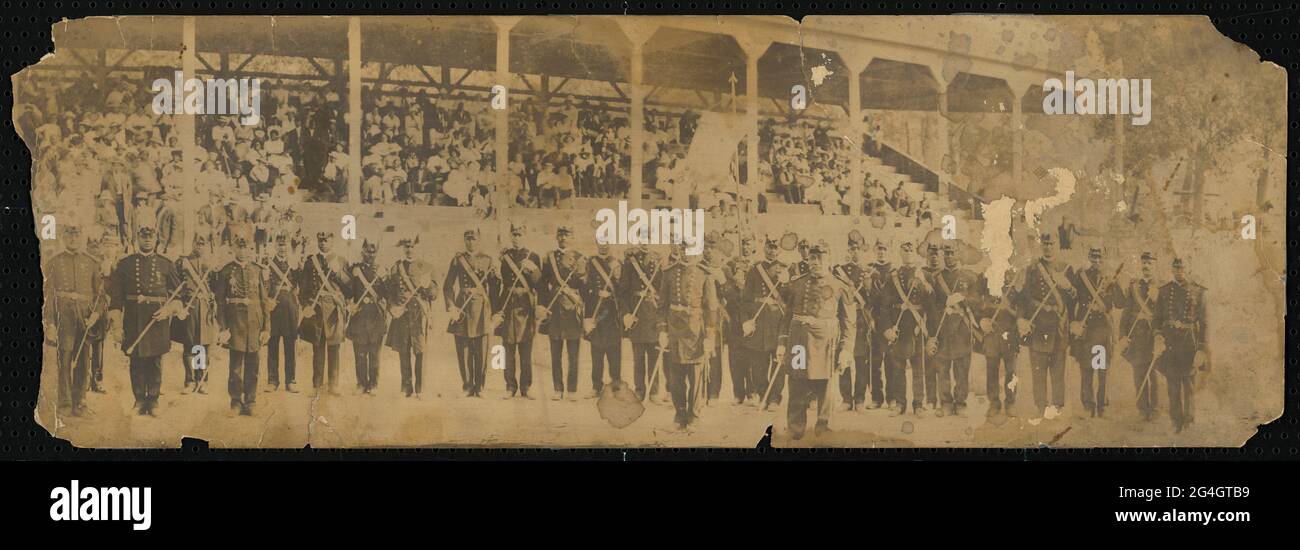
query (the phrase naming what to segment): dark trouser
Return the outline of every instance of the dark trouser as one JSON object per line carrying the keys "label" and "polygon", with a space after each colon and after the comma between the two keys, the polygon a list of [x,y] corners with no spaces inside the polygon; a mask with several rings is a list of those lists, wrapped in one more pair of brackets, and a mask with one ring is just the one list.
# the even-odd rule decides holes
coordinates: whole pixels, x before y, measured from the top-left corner
{"label": "dark trouser", "polygon": [[242,352],[231,349],[230,354],[230,364],[228,380],[228,389],[232,406],[238,405],[245,407],[254,405],[259,374],[259,357],[257,351]]}
{"label": "dark trouser", "polygon": [[722,368],[722,340],[718,339],[709,359],[708,370],[706,374],[706,391],[708,400],[717,399],[720,395],[723,375]]}
{"label": "dark trouser", "polygon": [[936,408],[939,401],[939,393],[938,376],[940,371],[939,362],[925,353],[923,345],[912,360],[921,362],[923,369],[925,380],[925,402],[932,408]]}
{"label": "dark trouser", "polygon": [[1139,354],[1130,359],[1133,369],[1133,376],[1135,387],[1137,391],[1137,407],[1140,412],[1146,414],[1154,414],[1158,403],[1158,381],[1160,377],[1156,375],[1154,365],[1152,361],[1152,353],[1148,352],[1144,354]]}
{"label": "dark trouser", "polygon": [[[77,353],[77,343],[70,346],[58,346],[58,408],[78,409],[83,402],[88,382],[89,358],[87,349],[82,349],[74,364],[73,355]],[[89,342],[84,346],[89,348]]]}
{"label": "dark trouser", "polygon": [[[187,386],[203,379],[210,356],[207,354],[210,350],[209,346],[188,342],[182,342],[182,356],[185,374],[185,383]],[[194,348],[196,345],[201,346],[204,352],[204,362],[203,369],[196,368],[194,362]]]}
{"label": "dark trouser", "polygon": [[831,414],[831,401],[827,395],[828,385],[828,379],[809,379],[802,376],[791,376],[789,380],[790,390],[790,398],[787,413],[787,425],[793,437],[801,437],[806,428],[808,406],[812,402],[816,402],[817,414],[817,425],[823,427],[828,426]]}
{"label": "dark trouser", "polygon": [[201,374],[196,372],[192,364],[193,355],[192,350],[195,343],[187,341],[181,341],[181,347],[182,369],[184,373],[184,382],[187,387],[192,384],[198,379],[196,375]]}
{"label": "dark trouser", "polygon": [[[455,348],[457,357],[458,372],[462,382],[462,391],[469,392],[471,389],[472,376],[468,362],[469,358],[467,338],[458,335],[454,337]],[[405,381],[403,387],[409,387]]]}
{"label": "dark trouser", "polygon": [[[986,356],[986,392],[992,407],[997,407],[1004,403],[1007,409],[1011,408],[1015,401],[1015,391],[1009,386],[1015,375],[1016,361],[1017,356],[1013,354],[1008,355]],[[1002,377],[999,376],[999,371],[1002,371]],[[1002,398],[1005,391],[1005,399]]]}
{"label": "dark trouser", "polygon": [[90,356],[91,380],[94,387],[98,387],[103,379],[103,361],[104,339],[87,341],[87,352]]}
{"label": "dark trouser", "polygon": [[1193,378],[1191,374],[1179,374],[1171,376],[1167,376],[1166,381],[1168,388],[1170,418],[1176,427],[1181,427],[1191,422],[1193,414],[1192,404]]}
{"label": "dark trouser", "polygon": [[512,395],[517,391],[523,395],[527,395],[532,381],[532,372],[531,357],[533,340],[530,338],[515,344],[504,343],[506,354],[505,382],[507,391]]}
{"label": "dark trouser", "polygon": [[356,379],[358,387],[364,391],[374,390],[378,386],[380,342],[376,340],[371,342],[353,342]]}
{"label": "dark trouser", "polygon": [[594,391],[599,392],[604,388],[604,371],[607,363],[611,381],[621,382],[621,345],[617,344],[611,345],[599,345],[593,342],[590,345],[590,353],[592,361],[592,382]]}
{"label": "dark trouser", "polygon": [[[566,391],[565,382],[567,378],[567,392],[572,393],[577,392],[578,374],[578,357],[580,338],[566,339],[550,338],[550,350],[552,371],[553,387],[556,391],[562,393]],[[564,373],[563,352],[567,346],[568,374],[566,379]]]}
{"label": "dark trouser", "polygon": [[907,405],[907,367],[910,362],[911,370],[912,406],[914,410],[919,409],[927,394],[927,388],[930,394],[934,393],[933,387],[927,387],[928,376],[922,362],[922,353],[918,348],[915,352],[904,355],[895,352],[887,353],[885,366],[890,401],[905,410]]}
{"label": "dark trouser", "polygon": [[[410,346],[398,351],[402,392],[409,396],[413,393],[418,395],[422,392],[423,366],[423,353],[416,353]],[[458,355],[463,353],[458,341],[457,347]],[[477,353],[471,349],[470,354]]]}
{"label": "dark trouser", "polygon": [[[1064,406],[1065,399],[1064,378],[1064,352],[1054,350],[1049,352],[1030,351],[1030,355],[1032,371],[1032,376],[1035,404],[1041,411],[1049,405],[1053,405],[1059,409]],[[1047,389],[1049,376],[1051,381],[1051,391],[1050,403]]]}
{"label": "dark trouser", "polygon": [[751,352],[737,345],[728,345],[728,368],[732,382],[733,394],[736,400],[743,401],[756,385],[750,378],[751,374],[747,354]]}
{"label": "dark trouser", "polygon": [[649,386],[649,395],[658,395],[663,374],[656,374],[654,380],[649,380],[655,368],[658,357],[657,344],[653,343],[632,343],[634,365],[635,389],[638,397],[644,398]]}
{"label": "dark trouser", "polygon": [[271,385],[279,386],[280,380],[279,372],[280,356],[280,346],[283,341],[284,369],[284,383],[289,384],[296,383],[295,377],[296,359],[295,349],[297,337],[293,334],[272,332],[268,342],[268,380]]}
{"label": "dark trouser", "polygon": [[136,403],[141,412],[148,412],[156,406],[160,392],[161,382],[161,356],[139,357],[131,356],[129,362],[129,369],[132,388]]}
{"label": "dark trouser", "polygon": [[[1106,405],[1106,368],[1094,368],[1091,355],[1076,355],[1076,361],[1079,367],[1081,383],[1080,392],[1081,400],[1086,410],[1100,412]],[[1096,384],[1094,387],[1094,372],[1096,376]],[[1110,350],[1106,350],[1108,354]]]}
{"label": "dark trouser", "polygon": [[934,359],[938,367],[938,391],[941,405],[947,408],[951,407],[958,409],[965,408],[969,390],[969,375],[971,356],[969,354],[951,359]]}
{"label": "dark trouser", "polygon": [[748,349],[744,350],[749,359],[751,367],[751,380],[754,384],[753,389],[759,396],[760,401],[764,395],[768,396],[766,402],[759,405],[774,404],[780,404],[782,400],[782,394],[785,384],[785,374],[784,369],[780,368],[778,361],[782,358],[775,357],[775,350],[768,351]]}
{"label": "dark trouser", "polygon": [[689,364],[679,363],[665,355],[664,360],[664,367],[667,376],[666,380],[667,388],[671,395],[675,411],[675,422],[680,425],[688,424],[696,418],[697,392],[699,380],[697,371],[702,367],[699,363]]}
{"label": "dark trouser", "polygon": [[887,344],[883,338],[873,338],[870,356],[870,379],[872,399],[874,405],[878,407],[885,402],[887,394],[887,369],[885,369]]}
{"label": "dark trouser", "polygon": [[859,405],[865,404],[869,373],[870,354],[854,355],[854,373],[847,370],[842,371],[839,376],[839,389],[844,402]]}
{"label": "dark trouser", "polygon": [[[329,390],[333,391],[337,388],[339,363],[339,344],[319,344],[313,343],[312,365],[313,369],[313,388],[318,389],[327,384]],[[326,369],[328,363],[328,373]]]}

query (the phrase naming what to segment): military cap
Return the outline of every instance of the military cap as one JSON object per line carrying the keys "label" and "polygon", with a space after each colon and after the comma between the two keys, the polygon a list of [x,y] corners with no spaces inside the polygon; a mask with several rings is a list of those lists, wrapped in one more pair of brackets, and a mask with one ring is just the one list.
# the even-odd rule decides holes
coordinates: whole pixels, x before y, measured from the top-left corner
{"label": "military cap", "polygon": [[368,239],[363,241],[362,248],[362,252],[366,254],[375,254],[378,250],[378,244],[371,242]]}
{"label": "military cap", "polygon": [[328,241],[333,239],[333,232],[321,231],[316,234],[317,241]]}
{"label": "military cap", "polygon": [[477,240],[479,237],[479,231],[476,229],[465,230],[463,236],[465,240],[472,240],[470,239]]}
{"label": "military cap", "polygon": [[1143,251],[1141,254],[1141,261],[1153,261],[1157,260],[1157,256],[1153,252],[1149,251]]}
{"label": "military cap", "polygon": [[556,232],[557,236],[564,235],[572,235],[573,231],[569,226],[561,224],[561,225],[557,226],[557,230]]}
{"label": "military cap", "polygon": [[1180,257],[1175,256],[1172,261],[1172,267],[1184,267],[1184,260]]}
{"label": "military cap", "polygon": [[945,255],[955,254],[956,250],[956,245],[950,242],[946,242],[942,245],[942,249]]}
{"label": "military cap", "polygon": [[1048,232],[1040,234],[1040,242],[1043,244],[1051,244],[1055,243],[1055,238],[1052,233]]}
{"label": "military cap", "polygon": [[754,243],[756,239],[754,235],[750,234],[745,234],[740,237],[740,241],[742,245],[746,245]]}
{"label": "military cap", "polygon": [[900,244],[900,250],[907,251],[911,251],[915,248],[914,244],[909,241],[904,240]]}
{"label": "military cap", "polygon": [[865,245],[865,239],[858,230],[854,230],[849,233],[848,237],[847,244],[850,249],[859,249]]}
{"label": "military cap", "polygon": [[279,243],[284,243],[289,241],[289,235],[285,232],[282,231],[277,233],[274,237],[274,241],[278,244]]}
{"label": "military cap", "polygon": [[879,238],[875,242],[874,248],[878,250],[888,250],[889,247],[887,243]]}
{"label": "military cap", "polygon": [[1103,255],[1103,249],[1097,246],[1093,246],[1089,248],[1088,257],[1091,258],[1101,258]]}
{"label": "military cap", "polygon": [[246,225],[239,225],[231,228],[231,242],[237,247],[243,247],[249,245],[253,242],[253,232],[251,227]]}
{"label": "military cap", "polygon": [[939,252],[940,248],[937,244],[932,243],[928,243],[926,247],[927,253],[935,253]]}
{"label": "military cap", "polygon": [[779,238],[774,238],[770,235],[765,235],[764,242],[764,247],[779,247]]}
{"label": "military cap", "polygon": [[521,236],[525,234],[526,226],[521,222],[515,222],[511,221],[510,224],[510,231],[511,235]]}
{"label": "military cap", "polygon": [[419,240],[419,236],[418,235],[412,238],[410,237],[400,239],[397,243],[399,247],[413,247],[418,244]]}
{"label": "military cap", "polygon": [[829,253],[829,244],[824,240],[818,240],[817,242],[809,245],[808,248],[810,254],[825,254]]}

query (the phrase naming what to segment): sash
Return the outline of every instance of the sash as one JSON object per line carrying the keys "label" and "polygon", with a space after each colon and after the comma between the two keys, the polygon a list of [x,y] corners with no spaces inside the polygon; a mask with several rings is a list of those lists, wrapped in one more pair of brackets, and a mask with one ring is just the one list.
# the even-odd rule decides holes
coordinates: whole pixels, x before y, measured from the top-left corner
{"label": "sash", "polygon": [[[644,286],[645,291],[648,292],[652,300],[656,300],[657,296],[654,286],[650,278],[646,276],[640,265],[641,260],[635,260],[630,262],[633,266],[634,270]],[[658,269],[654,274],[658,275]]]}
{"label": "sash", "polygon": [[1083,282],[1090,295],[1092,304],[1099,304],[1105,307],[1105,303],[1100,298],[1095,287],[1089,278],[1086,272],[1081,274],[1080,278]]}
{"label": "sash", "polygon": [[785,311],[781,302],[779,293],[775,285],[768,274],[765,266],[761,264],[756,266],[762,280],[768,289],[768,293],[765,298],[777,297],[777,306],[782,312],[783,316]]}
{"label": "sash", "polygon": [[[570,269],[570,273],[561,281],[559,286],[562,288],[568,288],[568,284],[572,277],[577,271],[577,265]],[[556,253],[554,252],[548,255],[548,259],[551,265],[553,271],[557,277],[559,276],[558,265],[555,259]],[[557,288],[556,295],[551,299],[551,304],[553,307],[555,301],[563,293]]]}
{"label": "sash", "polygon": [[[1048,285],[1051,295],[1056,302],[1058,306],[1064,309],[1066,305],[1057,288],[1057,284],[1054,278],[1048,270],[1044,266],[1043,262],[1038,262],[1036,265],[1040,273],[1050,284]],[[1064,321],[1064,315],[1060,318]]]}
{"label": "sash", "polygon": [[920,315],[916,310],[916,306],[912,304],[909,298],[911,292],[915,287],[916,282],[915,278],[906,293],[902,288],[900,279],[898,275],[898,270],[894,270],[891,274],[891,278],[894,286],[902,302],[902,306],[907,310],[911,312],[918,325],[924,327],[924,322]]}
{"label": "sash", "polygon": [[[462,269],[474,284],[475,288],[481,292],[486,291],[482,280],[471,267],[465,259],[466,255],[462,253],[457,256],[457,260]],[[467,303],[470,298],[467,298],[462,304]]]}
{"label": "sash", "polygon": [[276,294],[270,298],[275,299],[282,288],[290,284],[288,275],[277,266],[274,257],[268,263],[274,273],[281,278],[281,285],[276,287]]}

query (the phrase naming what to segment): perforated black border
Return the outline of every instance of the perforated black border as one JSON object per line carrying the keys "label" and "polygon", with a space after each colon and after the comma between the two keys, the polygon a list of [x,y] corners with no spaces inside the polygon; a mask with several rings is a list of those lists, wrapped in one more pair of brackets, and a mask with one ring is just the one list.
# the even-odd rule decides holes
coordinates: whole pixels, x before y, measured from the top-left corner
{"label": "perforated black border", "polygon": [[[1300,9],[1290,2],[1156,2],[1141,6],[1122,2],[711,2],[387,2],[115,2],[83,1],[3,2],[3,36],[0,53],[5,75],[0,105],[3,187],[0,191],[0,347],[0,460],[290,460],[301,461],[415,459],[541,460],[572,459],[598,460],[807,459],[1080,461],[1084,460],[1299,460],[1300,413],[1297,329],[1287,316],[1285,416],[1266,426],[1241,449],[863,449],[772,449],[765,439],[757,449],[564,449],[212,450],[202,441],[188,440],[176,450],[81,450],[51,436],[32,419],[41,364],[40,269],[31,209],[30,155],[14,131],[11,115],[13,92],[10,76],[52,50],[50,26],[61,19],[96,15],[345,14],[617,14],[646,15],[783,14],[798,18],[808,14],[925,14],[970,13],[1011,14],[1206,14],[1222,33],[1251,47],[1264,59],[1288,69],[1288,191],[1294,195],[1300,183],[1296,161],[1300,74],[1296,49],[1300,47]],[[1298,302],[1291,280],[1296,277],[1298,207],[1288,203],[1288,307],[1293,310]]]}

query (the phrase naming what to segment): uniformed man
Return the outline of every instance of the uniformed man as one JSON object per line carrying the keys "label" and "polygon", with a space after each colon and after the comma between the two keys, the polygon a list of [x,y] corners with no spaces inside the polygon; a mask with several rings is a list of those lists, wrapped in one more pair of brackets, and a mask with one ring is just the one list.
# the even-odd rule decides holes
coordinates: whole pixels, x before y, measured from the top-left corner
{"label": "uniformed man", "polygon": [[938,366],[938,389],[940,406],[935,412],[938,417],[948,413],[964,417],[969,391],[969,372],[975,334],[978,330],[971,307],[976,301],[975,275],[969,271],[961,268],[954,243],[945,243],[942,248],[944,267],[935,273],[932,285],[935,291],[931,303],[936,304],[931,314],[937,316],[930,345],[927,351]]}
{"label": "uniformed man", "polygon": [[621,279],[623,322],[625,333],[632,346],[634,374],[634,388],[639,399],[646,400],[647,394],[652,402],[656,402],[662,377],[656,375],[654,380],[649,379],[656,371],[659,312],[660,306],[658,292],[661,275],[661,263],[658,254],[649,250],[647,240],[643,237],[635,248],[627,252]]}
{"label": "uniformed man", "polygon": [[777,350],[779,356],[786,357],[786,349],[796,350],[788,358],[790,396],[787,412],[787,425],[793,440],[801,439],[806,429],[808,404],[815,401],[817,410],[816,436],[830,431],[829,424],[832,408],[828,381],[835,373],[852,368],[856,331],[857,307],[852,288],[829,273],[826,244],[820,242],[809,246],[807,273],[792,278],[785,291],[789,308],[783,319],[782,335]]}
{"label": "uniformed man", "polygon": [[[582,317],[583,307],[581,295],[585,266],[582,254],[569,248],[569,241],[572,235],[572,229],[561,224],[556,233],[557,248],[543,258],[541,284],[545,305],[539,305],[537,315],[542,324],[540,330],[549,336],[553,387],[552,400],[562,400],[567,392],[571,400],[577,398],[579,344],[582,333]],[[565,377],[564,351],[567,347],[568,373]]]}
{"label": "uniformed man", "polygon": [[868,303],[871,316],[875,321],[871,327],[871,341],[869,362],[872,409],[880,409],[886,402],[886,397],[890,394],[887,387],[889,382],[885,369],[886,353],[888,346],[885,336],[886,329],[891,327],[887,310],[892,307],[888,303],[877,298],[887,291],[892,292],[891,283],[894,267],[888,260],[889,244],[877,238],[874,244],[875,259],[869,266],[871,273],[868,295],[870,299]]}
{"label": "uniformed man", "polygon": [[1154,368],[1154,317],[1159,289],[1155,276],[1156,254],[1145,250],[1141,255],[1141,275],[1131,280],[1124,293],[1123,310],[1120,322],[1118,347],[1133,369],[1133,377],[1137,394],[1137,407],[1144,421],[1149,422],[1154,418],[1158,401],[1158,377],[1152,376]]}
{"label": "uniformed man", "polygon": [[665,270],[659,291],[660,300],[659,345],[664,349],[663,360],[668,388],[673,400],[676,427],[684,430],[698,418],[699,410],[697,406],[702,393],[701,380],[717,336],[713,331],[717,325],[714,319],[720,314],[714,285],[710,281],[709,273],[699,265],[695,257],[685,253],[684,244],[673,245],[676,258]]}
{"label": "uniformed man", "polygon": [[341,289],[350,281],[344,260],[332,251],[334,235],[329,232],[319,232],[317,236],[318,253],[307,257],[300,272],[298,288],[304,317],[300,325],[300,336],[312,344],[313,388],[315,392],[325,391],[337,395],[339,360],[339,348],[344,336],[346,300]]}
{"label": "uniformed man", "polygon": [[443,286],[444,297],[450,321],[447,331],[455,336],[457,358],[468,397],[481,397],[486,375],[487,337],[494,328],[490,326],[494,313],[491,297],[499,292],[499,277],[494,268],[492,259],[478,250],[479,230],[464,231],[464,251],[457,253],[451,260]]}
{"label": "uniformed man", "polygon": [[269,299],[272,305],[270,337],[268,345],[268,387],[270,391],[278,390],[280,382],[280,351],[283,346],[284,374],[284,387],[287,392],[296,393],[296,345],[301,314],[301,306],[296,282],[301,278],[300,270],[291,259],[289,253],[291,244],[288,233],[280,232],[275,237],[276,253],[267,263]]}
{"label": "uniformed man", "polygon": [[[206,382],[206,358],[210,357],[211,345],[216,343],[220,325],[218,318],[216,296],[212,290],[216,280],[218,266],[207,258],[207,235],[197,231],[190,254],[177,258],[175,262],[175,269],[185,284],[178,296],[185,307],[185,311],[172,321],[172,339],[181,344],[185,386],[183,393],[189,393],[192,386],[197,393],[207,393],[201,382]],[[205,359],[205,363],[201,365],[195,362],[193,357],[200,352]]]}
{"label": "uniformed man", "polygon": [[46,268],[45,302],[48,308],[46,334],[54,334],[57,345],[58,410],[61,415],[82,416],[88,412],[84,398],[90,375],[89,331],[102,319],[108,304],[105,298],[101,264],[84,251],[84,236],[78,220],[73,216],[67,216],[61,222],[59,241],[63,243],[64,250],[52,258]]}
{"label": "uniformed man", "polygon": [[[432,273],[423,268],[426,264],[415,260],[415,249],[419,241],[418,237],[401,239],[398,244],[404,256],[393,265],[386,280],[386,295],[391,319],[386,344],[398,353],[402,392],[407,397],[420,398],[422,391],[424,353],[426,348],[426,336],[429,326],[432,304],[436,299],[437,284],[433,279]],[[469,394],[471,387],[467,372],[462,370],[463,389]],[[460,316],[449,309],[449,315],[453,324],[448,327],[449,332]]]}
{"label": "uniformed man", "polygon": [[621,355],[623,328],[618,302],[620,293],[616,283],[620,279],[622,267],[608,243],[599,243],[597,247],[597,255],[588,259],[583,288],[584,316],[583,325],[584,336],[589,342],[592,365],[592,398],[598,397],[604,386],[604,371],[608,366],[611,382],[621,384]]}
{"label": "uniformed man", "polygon": [[498,294],[497,303],[494,308],[498,313],[496,333],[502,338],[502,344],[506,352],[505,371],[506,399],[517,395],[527,399],[533,399],[529,392],[532,380],[531,354],[536,324],[536,311],[540,274],[540,258],[521,244],[526,229],[522,223],[510,222],[511,246],[502,252],[500,272],[502,292]]}
{"label": "uniformed man", "polygon": [[974,308],[983,337],[979,342],[979,348],[985,358],[986,368],[986,393],[990,404],[986,414],[991,417],[1003,412],[1008,417],[1015,417],[1012,411],[1016,394],[1012,381],[1015,377],[1016,363],[1021,340],[1014,307],[1018,290],[1013,282],[1018,275],[1012,268],[1005,273],[1000,296],[995,297],[988,289],[988,280],[981,276],[975,290],[980,296],[979,306]]}
{"label": "uniformed man", "polygon": [[926,316],[923,308],[932,293],[932,289],[922,269],[915,264],[914,245],[904,240],[899,246],[901,266],[878,279],[881,285],[876,294],[877,328],[881,330],[887,351],[885,355],[885,370],[888,377],[889,400],[893,405],[892,415],[902,415],[907,413],[907,365],[911,363],[912,410],[914,414],[920,415],[927,392],[927,383],[924,364],[924,342],[926,338]]}
{"label": "uniformed man", "polygon": [[[942,307],[935,302],[933,294],[921,305],[926,319],[924,349],[926,400],[927,408],[936,412],[940,409],[938,405],[939,395],[938,376],[939,366],[929,351],[935,344],[938,322],[942,314]],[[937,277],[942,268],[941,250],[938,245],[931,243],[925,245],[925,264],[922,270],[925,276],[925,281],[930,284],[932,288],[937,288]]]}
{"label": "uniformed man", "polygon": [[810,245],[807,239],[800,239],[797,245],[797,249],[801,259],[797,262],[789,265],[788,270],[788,275],[791,279],[796,276],[804,274],[809,271],[809,263]]}
{"label": "uniformed man", "polygon": [[728,364],[736,405],[742,405],[753,395],[758,394],[757,381],[752,378],[752,366],[746,355],[747,351],[742,342],[744,338],[742,325],[745,320],[744,292],[747,275],[758,260],[754,236],[745,234],[740,241],[740,254],[727,262],[724,268],[725,281],[721,288],[720,299],[731,322],[726,324],[724,337],[728,348]]}
{"label": "uniformed man", "polygon": [[253,261],[255,245],[252,227],[242,224],[230,232],[236,258],[221,270],[216,279],[217,302],[221,310],[219,317],[225,331],[229,331],[230,364],[228,382],[231,410],[243,416],[252,416],[257,392],[260,348],[269,341],[271,307],[261,266]]}
{"label": "uniformed man", "polygon": [[[85,351],[90,359],[89,390],[96,393],[106,393],[103,382],[104,343],[109,331],[109,322],[106,315],[101,313],[97,321],[90,324]],[[99,237],[87,239],[87,254],[101,266],[96,278],[100,289],[101,300],[107,306],[108,298],[105,290],[117,256],[116,251],[121,250],[120,246],[113,246],[106,242],[116,239],[117,235],[110,227],[108,233],[100,233]]]}
{"label": "uniformed man", "polygon": [[779,260],[780,248],[777,240],[769,237],[764,242],[764,259],[753,266],[745,279],[745,285],[742,297],[744,314],[741,323],[743,338],[740,345],[750,365],[750,379],[754,384],[750,397],[753,404],[765,408],[780,404],[784,387],[784,374],[778,366],[783,359],[776,354],[781,332],[781,322],[788,308],[783,298],[782,288],[790,279],[786,264]]}
{"label": "uniformed man", "polygon": [[388,318],[388,304],[380,293],[381,273],[376,261],[379,245],[364,239],[361,249],[361,261],[352,265],[348,272],[351,280],[344,289],[349,314],[346,335],[353,345],[357,390],[359,394],[374,395],[378,385],[380,353],[380,348],[390,322]]}
{"label": "uniformed man", "polygon": [[725,280],[718,247],[723,237],[715,232],[710,232],[705,235],[705,242],[702,252],[702,256],[698,261],[698,265],[708,273],[710,284],[714,286],[714,294],[719,298],[719,314],[713,319],[716,325],[710,328],[718,337],[714,339],[714,346],[709,355],[709,363],[705,372],[705,380],[706,406],[712,403],[720,397],[722,382],[722,359],[725,334],[722,325],[726,304],[724,300],[722,291]]}
{"label": "uniformed man", "polygon": [[1176,434],[1180,432],[1193,421],[1193,381],[1196,374],[1209,369],[1209,358],[1206,346],[1207,322],[1205,296],[1206,288],[1187,279],[1183,258],[1175,257],[1172,262],[1173,280],[1161,287],[1158,293],[1154,323],[1157,333],[1154,343],[1154,352],[1160,356],[1160,371],[1167,379],[1170,416]]}
{"label": "uniformed man", "polygon": [[[1080,370],[1082,403],[1091,416],[1103,416],[1106,404],[1106,375],[1111,357],[1115,357],[1112,341],[1111,309],[1119,306],[1123,300],[1122,290],[1114,284],[1113,277],[1117,274],[1104,272],[1104,257],[1102,248],[1093,246],[1089,251],[1090,266],[1084,270],[1075,270],[1070,277],[1076,299],[1071,317],[1070,330],[1073,342],[1072,351]],[[1105,361],[1098,364],[1098,345],[1103,350]],[[1096,385],[1094,386],[1094,373],[1096,373]]]}
{"label": "uniformed man", "polygon": [[871,268],[863,265],[861,255],[866,243],[862,235],[855,230],[849,234],[847,245],[848,261],[832,268],[833,275],[849,288],[857,313],[853,346],[853,370],[846,370],[840,374],[839,389],[846,410],[852,410],[865,405],[870,373],[871,342],[873,321],[871,310],[868,306],[870,299],[871,283],[873,276]]}
{"label": "uniformed man", "polygon": [[[1054,415],[1060,412],[1065,402],[1064,377],[1064,357],[1066,346],[1066,325],[1074,298],[1074,287],[1070,285],[1068,275],[1071,270],[1062,262],[1055,260],[1056,240],[1049,231],[1040,236],[1041,256],[1026,268],[1024,284],[1016,297],[1017,323],[1020,333],[1027,338],[1030,354],[1035,402],[1040,414]],[[1052,391],[1048,395],[1049,378]]]}
{"label": "uniformed man", "polygon": [[122,259],[113,270],[109,283],[110,308],[122,310],[122,347],[129,360],[130,374],[137,412],[141,415],[155,416],[161,385],[161,356],[171,350],[170,319],[184,306],[176,299],[177,291],[182,283],[173,263],[155,253],[156,235],[151,211],[139,210],[135,216],[136,252]]}

